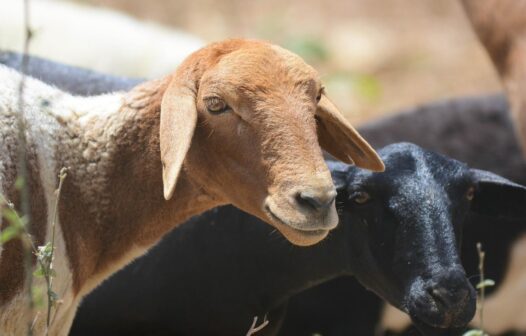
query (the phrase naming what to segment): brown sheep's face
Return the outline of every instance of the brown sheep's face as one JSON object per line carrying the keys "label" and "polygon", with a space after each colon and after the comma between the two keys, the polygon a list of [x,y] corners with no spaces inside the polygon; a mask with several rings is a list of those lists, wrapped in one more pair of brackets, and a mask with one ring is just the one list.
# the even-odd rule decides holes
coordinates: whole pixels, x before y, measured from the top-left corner
{"label": "brown sheep's face", "polygon": [[[192,61],[182,67],[194,67],[191,75],[201,72],[195,82],[195,107],[197,111],[197,119],[193,138],[184,163],[187,174],[197,181],[204,181],[203,188],[220,202],[230,203],[266,221],[278,229],[292,243],[300,245],[314,244],[324,238],[330,230],[336,227],[338,219],[334,204],[335,192],[330,173],[323,159],[317,133],[333,130],[335,134],[344,133],[337,140],[344,141],[344,146],[336,143],[327,146],[329,151],[340,153],[349,162],[351,156],[363,166],[381,170],[383,166],[376,155],[361,138],[354,138],[348,135],[349,128],[330,114],[338,111],[320,112],[319,104],[327,103],[317,72],[297,56],[285,50],[267,43],[251,41],[229,41],[208,47],[189,57]],[[323,134],[325,142],[331,142],[333,134]],[[317,127],[317,119],[322,126]]]}

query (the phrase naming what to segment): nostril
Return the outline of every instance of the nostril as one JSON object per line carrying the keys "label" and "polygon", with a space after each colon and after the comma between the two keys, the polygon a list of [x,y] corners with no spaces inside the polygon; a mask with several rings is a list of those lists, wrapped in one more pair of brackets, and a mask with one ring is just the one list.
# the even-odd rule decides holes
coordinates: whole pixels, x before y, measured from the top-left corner
{"label": "nostril", "polygon": [[433,299],[436,303],[442,305],[440,306],[449,307],[451,302],[450,303],[446,292],[444,288],[429,287],[427,291],[428,293]]}
{"label": "nostril", "polygon": [[428,293],[433,299],[436,303],[447,309],[455,306],[464,301],[467,297],[469,293],[468,289],[456,288],[450,288],[450,289],[442,287],[430,287],[427,291]]}
{"label": "nostril", "polygon": [[416,281],[411,288],[414,296],[410,295],[409,305],[408,305],[411,315],[418,320],[420,320],[431,326],[445,329],[456,328],[462,328],[472,319],[476,309],[476,295],[474,290],[470,284],[463,271],[459,272],[452,271],[448,269],[438,274],[435,273],[431,278],[420,282]]}
{"label": "nostril", "polygon": [[315,210],[322,210],[328,208],[333,203],[336,196],[336,192],[334,190],[329,192],[323,193],[316,193],[308,191],[302,191],[296,194],[296,198],[297,202],[301,205],[311,208]]}

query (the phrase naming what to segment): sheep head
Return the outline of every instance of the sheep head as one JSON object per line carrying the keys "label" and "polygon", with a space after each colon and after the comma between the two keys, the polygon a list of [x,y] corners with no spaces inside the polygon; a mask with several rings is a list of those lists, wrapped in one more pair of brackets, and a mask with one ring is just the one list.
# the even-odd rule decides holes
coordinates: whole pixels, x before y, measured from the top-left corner
{"label": "sheep head", "polygon": [[375,152],[345,120],[325,95],[316,71],[295,54],[269,43],[245,40],[228,40],[207,46],[188,57],[171,79],[163,96],[161,107],[160,142],[163,171],[164,196],[167,200],[172,196],[180,169],[184,166],[186,173],[208,193],[221,203],[231,203],[273,225],[290,241],[299,245],[311,245],[321,240],[337,225],[338,219],[334,204],[335,191],[330,174],[324,161],[320,146],[343,161],[376,171],[383,171],[383,164]]}

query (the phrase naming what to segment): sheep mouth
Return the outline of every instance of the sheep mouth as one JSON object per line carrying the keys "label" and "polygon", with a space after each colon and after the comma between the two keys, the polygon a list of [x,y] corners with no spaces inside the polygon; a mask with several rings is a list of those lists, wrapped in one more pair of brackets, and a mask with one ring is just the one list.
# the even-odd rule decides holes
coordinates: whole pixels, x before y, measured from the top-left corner
{"label": "sheep mouth", "polygon": [[295,227],[286,221],[282,219],[276,214],[272,211],[268,205],[265,205],[265,209],[267,213],[273,220],[278,225],[277,229],[283,229],[292,233],[298,235],[302,236],[306,238],[314,238],[323,237],[327,235],[330,230],[324,229],[317,229],[299,228]]}
{"label": "sheep mouth", "polygon": [[465,328],[457,327],[445,327],[433,326],[425,322],[419,318],[411,314],[411,319],[416,328],[423,334],[421,335],[430,336],[455,336],[462,335]]}

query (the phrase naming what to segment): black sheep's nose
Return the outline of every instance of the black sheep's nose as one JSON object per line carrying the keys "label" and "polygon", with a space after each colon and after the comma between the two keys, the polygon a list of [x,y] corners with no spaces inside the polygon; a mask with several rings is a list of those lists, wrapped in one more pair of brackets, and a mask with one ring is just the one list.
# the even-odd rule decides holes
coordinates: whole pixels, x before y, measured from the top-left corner
{"label": "black sheep's nose", "polygon": [[443,276],[435,283],[427,288],[428,293],[438,305],[442,306],[443,309],[452,309],[465,303],[469,299],[471,292],[471,288],[463,272],[458,271],[454,271]]}
{"label": "black sheep's nose", "polygon": [[466,277],[464,272],[461,268],[453,269],[446,269],[434,274],[430,279],[424,282],[415,282],[414,290],[410,297],[408,305],[410,314],[414,322],[417,322],[418,327],[423,330],[429,327],[443,329],[451,335],[446,329],[457,328],[464,328],[471,320],[475,314],[476,306],[476,293]]}
{"label": "black sheep's nose", "polygon": [[432,287],[428,289],[428,293],[434,300],[437,304],[441,305],[443,309],[447,309],[448,310],[456,307],[459,303],[463,303],[467,298],[469,294],[469,290],[460,288],[454,289],[435,286],[437,287]]}
{"label": "black sheep's nose", "polygon": [[331,206],[335,199],[337,193],[334,189],[328,190],[319,190],[314,189],[310,190],[304,190],[297,193],[296,198],[297,202],[301,205],[312,209],[317,211],[321,211],[326,209]]}

